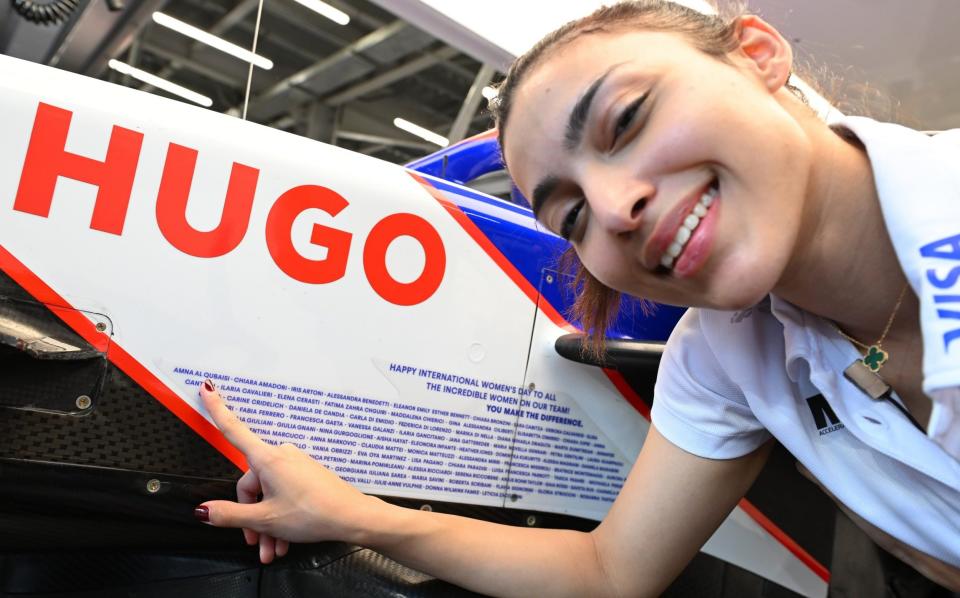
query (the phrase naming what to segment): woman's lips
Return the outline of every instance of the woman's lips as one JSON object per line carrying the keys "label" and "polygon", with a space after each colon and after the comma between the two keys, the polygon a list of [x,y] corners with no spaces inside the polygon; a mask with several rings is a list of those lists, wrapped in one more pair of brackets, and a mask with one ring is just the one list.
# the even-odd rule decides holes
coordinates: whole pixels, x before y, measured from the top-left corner
{"label": "woman's lips", "polygon": [[720,207],[719,195],[717,195],[711,205],[679,255],[673,265],[673,273],[679,278],[685,278],[693,276],[705,263],[712,245],[718,220]]}
{"label": "woman's lips", "polygon": [[643,266],[649,270],[655,270],[661,267],[661,259],[669,247],[674,242],[678,230],[705,193],[710,189],[714,182],[713,179],[690,194],[681,201],[667,214],[660,219],[645,247],[643,253]]}

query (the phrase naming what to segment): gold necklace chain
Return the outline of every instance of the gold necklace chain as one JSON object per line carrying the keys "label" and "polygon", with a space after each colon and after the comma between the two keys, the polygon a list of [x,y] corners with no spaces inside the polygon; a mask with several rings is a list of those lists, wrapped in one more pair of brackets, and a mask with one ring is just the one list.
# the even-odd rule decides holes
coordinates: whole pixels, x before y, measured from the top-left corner
{"label": "gold necklace chain", "polygon": [[898,312],[910,284],[906,283],[901,291],[891,314],[881,335],[877,341],[869,346],[861,342],[844,332],[839,326],[835,324],[836,329],[841,336],[855,345],[866,351],[867,353],[862,360],[864,364],[874,372],[877,372],[889,358],[889,354],[882,350],[882,344],[890,330]]}

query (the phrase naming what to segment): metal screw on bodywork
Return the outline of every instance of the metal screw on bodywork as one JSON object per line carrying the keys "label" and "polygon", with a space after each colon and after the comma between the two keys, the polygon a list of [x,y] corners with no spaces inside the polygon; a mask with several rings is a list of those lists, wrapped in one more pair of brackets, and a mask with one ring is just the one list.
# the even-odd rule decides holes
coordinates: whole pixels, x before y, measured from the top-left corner
{"label": "metal screw on bodywork", "polygon": [[546,278],[546,282],[549,284],[553,283],[554,279],[553,276],[548,274],[545,278]]}
{"label": "metal screw on bodywork", "polygon": [[85,395],[81,395],[76,399],[75,403],[78,409],[82,410],[86,410],[92,405],[92,401],[90,397]]}
{"label": "metal screw on bodywork", "polygon": [[106,323],[102,322],[98,322],[96,325],[96,329],[101,332],[104,332],[107,328],[107,327]]}
{"label": "metal screw on bodywork", "polygon": [[527,526],[531,527],[536,526],[537,522],[537,518],[536,516],[531,514],[527,516],[525,522]]}
{"label": "metal screw on bodywork", "polygon": [[150,479],[146,484],[146,488],[148,492],[152,494],[156,493],[160,490],[161,486],[161,482],[157,479]]}
{"label": "metal screw on bodywork", "polygon": [[528,386],[528,389],[532,391],[533,390],[536,388],[535,383],[531,382]]}
{"label": "metal screw on bodywork", "polygon": [[420,510],[423,511],[432,512],[433,510],[432,506],[429,504],[424,504],[420,506]]}
{"label": "metal screw on bodywork", "polygon": [[519,495],[517,494],[511,494],[510,497],[509,497],[512,502],[517,502],[515,501],[519,500]]}

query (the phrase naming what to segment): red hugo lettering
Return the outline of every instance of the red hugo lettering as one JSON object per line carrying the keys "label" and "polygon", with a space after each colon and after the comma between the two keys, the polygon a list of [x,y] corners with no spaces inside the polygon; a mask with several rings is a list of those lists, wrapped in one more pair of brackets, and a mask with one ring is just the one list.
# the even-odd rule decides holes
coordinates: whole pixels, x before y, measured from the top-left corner
{"label": "red hugo lettering", "polygon": [[[49,216],[58,177],[81,181],[99,187],[89,228],[116,235],[122,234],[144,135],[119,126],[113,126],[105,160],[100,161],[66,151],[65,147],[73,112],[40,102],[37,112],[14,205],[15,210],[44,217]],[[238,163],[233,163],[220,223],[210,231],[198,231],[186,221],[186,210],[198,155],[196,150],[170,142],[156,199],[157,224],[164,237],[176,249],[199,258],[213,258],[227,254],[238,246],[247,232],[259,175],[259,169]],[[363,268],[371,288],[386,301],[405,306],[421,303],[433,295],[442,283],[446,265],[445,249],[439,233],[423,218],[409,213],[388,215],[373,226],[366,239],[363,252]],[[345,275],[353,234],[314,223],[309,242],[327,248],[327,257],[321,260],[308,259],[297,252],[291,240],[292,223],[306,209],[319,209],[335,218],[350,203],[332,189],[315,185],[293,187],[279,196],[268,213],[265,234],[269,253],[276,265],[291,278],[309,284],[327,284],[338,280]],[[411,236],[422,245],[425,256],[423,271],[417,279],[404,283],[392,278],[386,266],[386,252],[391,243],[400,236]]]}

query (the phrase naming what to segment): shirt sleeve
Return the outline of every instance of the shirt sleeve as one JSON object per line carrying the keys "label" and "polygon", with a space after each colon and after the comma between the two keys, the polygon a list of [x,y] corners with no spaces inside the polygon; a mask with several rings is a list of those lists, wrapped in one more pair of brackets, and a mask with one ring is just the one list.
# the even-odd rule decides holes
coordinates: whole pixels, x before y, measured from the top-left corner
{"label": "shirt sleeve", "polygon": [[749,454],[772,437],[752,412],[741,390],[724,372],[703,332],[700,310],[690,309],[683,316],[668,340],[658,372],[651,417],[653,424],[661,434],[678,447],[697,456],[715,459],[730,459]]}

